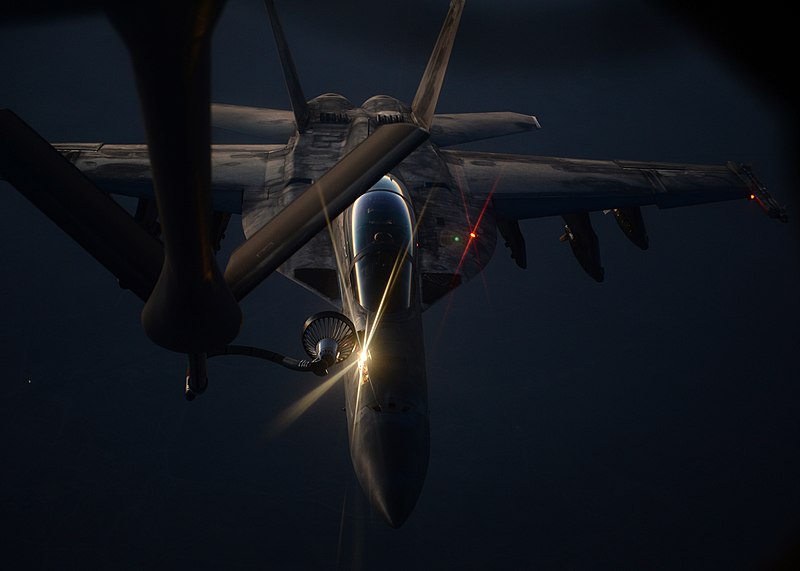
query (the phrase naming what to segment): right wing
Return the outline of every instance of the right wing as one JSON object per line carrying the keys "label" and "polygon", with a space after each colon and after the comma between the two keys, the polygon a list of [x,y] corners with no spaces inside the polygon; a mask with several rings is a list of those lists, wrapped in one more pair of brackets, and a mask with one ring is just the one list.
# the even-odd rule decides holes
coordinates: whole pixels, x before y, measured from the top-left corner
{"label": "right wing", "polygon": [[568,242],[575,257],[586,272],[599,283],[604,280],[598,241],[589,217],[590,211],[612,211],[620,227],[628,238],[642,249],[647,249],[649,242],[640,207],[654,204],[661,208],[686,206],[748,197],[757,201],[769,216],[787,222],[786,210],[772,198],[747,166],[734,165],[702,165],[652,162],[592,160],[442,150],[441,154],[457,183],[484,204],[491,204],[497,227],[518,266],[526,268],[526,246],[517,221],[524,219],[560,215],[565,222],[562,240]]}
{"label": "right wing", "polygon": [[730,163],[726,165],[700,165],[652,162],[594,160],[441,150],[456,180],[466,184],[471,193],[480,198],[491,198],[496,217],[507,219],[522,219],[651,205],[667,208],[750,197],[759,198],[770,216],[778,218],[783,216],[779,206],[770,199],[748,168]]}

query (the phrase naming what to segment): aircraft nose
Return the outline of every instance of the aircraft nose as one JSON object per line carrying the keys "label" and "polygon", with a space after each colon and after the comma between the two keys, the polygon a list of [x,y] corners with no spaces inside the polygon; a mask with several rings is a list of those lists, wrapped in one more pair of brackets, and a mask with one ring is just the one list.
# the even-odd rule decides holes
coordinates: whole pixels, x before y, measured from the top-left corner
{"label": "aircraft nose", "polygon": [[427,416],[413,411],[399,412],[381,412],[365,407],[359,428],[361,444],[355,463],[357,467],[357,475],[373,506],[392,528],[400,527],[410,515],[418,499],[426,475],[429,455],[429,428]]}
{"label": "aircraft nose", "polygon": [[375,489],[373,502],[376,509],[388,524],[393,528],[399,528],[408,518],[415,506],[418,494],[409,494],[407,486],[401,484],[400,486],[388,486],[381,488]]}

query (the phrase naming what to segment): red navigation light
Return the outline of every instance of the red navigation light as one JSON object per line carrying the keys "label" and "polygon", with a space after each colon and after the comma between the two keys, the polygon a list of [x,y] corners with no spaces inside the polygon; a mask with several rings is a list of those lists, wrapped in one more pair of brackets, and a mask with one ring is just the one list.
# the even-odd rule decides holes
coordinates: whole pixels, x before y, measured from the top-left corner
{"label": "red navigation light", "polygon": [[473,238],[477,238],[477,235],[474,231],[469,233],[470,238],[475,239]]}

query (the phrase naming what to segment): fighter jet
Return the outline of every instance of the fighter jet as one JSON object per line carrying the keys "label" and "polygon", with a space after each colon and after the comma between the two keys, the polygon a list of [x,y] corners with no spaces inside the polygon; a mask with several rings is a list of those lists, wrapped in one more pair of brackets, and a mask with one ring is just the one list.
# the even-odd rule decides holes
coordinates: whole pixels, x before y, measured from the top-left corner
{"label": "fighter jet", "polygon": [[[291,111],[217,104],[212,107],[212,125],[275,141],[271,144],[211,145],[211,203],[206,210],[182,213],[212,222],[199,225],[203,248],[218,248],[230,214],[241,214],[246,241],[232,254],[221,280],[207,251],[193,267],[201,268],[203,293],[185,298],[186,280],[178,241],[192,241],[174,228],[169,183],[157,180],[153,145],[57,144],[50,147],[9,111],[2,112],[0,123],[6,142],[0,153],[2,174],[147,303],[142,317],[146,333],[161,346],[190,355],[184,391],[191,401],[207,388],[206,358],[239,353],[264,358],[296,370],[338,376],[343,384],[352,466],[366,496],[391,527],[401,526],[412,512],[426,477],[430,442],[422,312],[483,270],[495,251],[497,231],[519,268],[527,265],[525,241],[518,220],[552,216],[564,217],[563,237],[583,269],[598,282],[605,276],[589,212],[610,211],[627,237],[642,250],[650,245],[640,207],[654,205],[662,209],[749,197],[770,216],[786,222],[786,213],[745,164],[703,165],[511,155],[450,149],[459,144],[539,129],[535,116],[509,112],[436,114],[436,106],[465,2],[453,0],[415,95],[410,105],[385,94],[373,96],[358,106],[339,94],[325,93],[307,101],[273,2],[266,3],[291,103]],[[336,310],[309,317],[302,337],[308,360],[296,360],[264,349],[230,345],[236,333],[236,303],[276,270],[329,302]],[[140,205],[133,218],[106,199],[106,193],[137,197]],[[62,199],[42,187],[52,180],[65,181]],[[46,157],[50,174],[40,174],[30,157]],[[217,312],[218,316],[200,323],[197,316]],[[88,228],[94,219],[104,219],[99,228]]]}

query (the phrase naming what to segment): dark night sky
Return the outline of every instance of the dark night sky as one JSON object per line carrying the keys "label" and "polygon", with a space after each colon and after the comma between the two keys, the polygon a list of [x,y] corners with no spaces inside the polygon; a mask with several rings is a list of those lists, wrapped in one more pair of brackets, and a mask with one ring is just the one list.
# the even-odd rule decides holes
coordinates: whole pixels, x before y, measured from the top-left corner
{"label": "dark night sky", "polygon": [[[791,225],[778,224],[745,201],[674,210],[644,209],[652,247],[643,253],[627,242],[610,216],[593,215],[607,276],[602,285],[585,275],[559,238],[560,218],[526,221],[529,269],[518,270],[500,244],[488,270],[425,314],[432,431],[430,470],[415,512],[400,530],[392,530],[370,512],[349,466],[342,389],[336,386],[293,424],[275,431],[276,419],[319,382],[263,363],[232,359],[211,362],[209,392],[190,405],[182,397],[184,358],[150,344],[139,327],[140,302],[6,183],[0,183],[4,227],[0,369],[0,541],[14,568],[175,569],[758,569],[800,535],[800,397],[798,357],[798,218],[784,116],[773,100],[656,7],[636,0],[468,2],[438,109],[442,112],[512,110],[538,115],[542,130],[470,148],[569,157],[713,163],[748,161],[777,198],[790,204]],[[50,141],[142,142],[143,134],[127,54],[102,16],[88,16],[0,27],[0,105],[13,109]],[[282,2],[279,7],[307,97],[334,90],[357,103],[383,92],[410,101],[445,12],[446,2],[406,2],[393,8],[359,3]],[[216,30],[214,49],[214,99],[220,102],[287,108],[288,99],[261,3],[230,0]],[[241,341],[300,356],[299,330],[305,318],[326,304],[276,275],[245,300]],[[226,253],[242,238],[234,220]]]}

